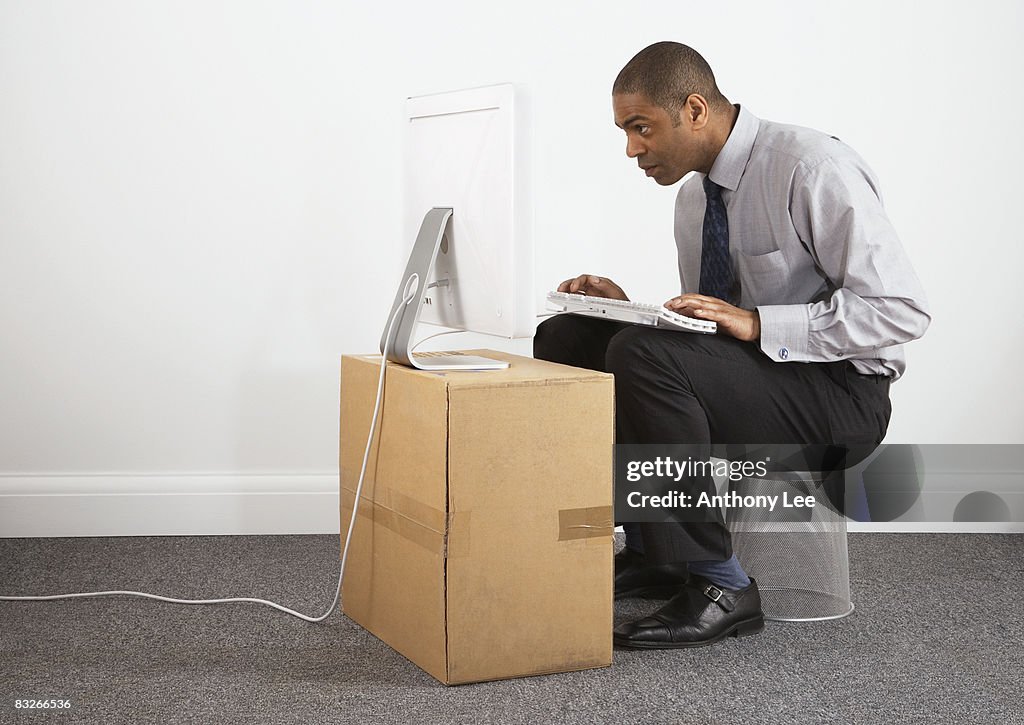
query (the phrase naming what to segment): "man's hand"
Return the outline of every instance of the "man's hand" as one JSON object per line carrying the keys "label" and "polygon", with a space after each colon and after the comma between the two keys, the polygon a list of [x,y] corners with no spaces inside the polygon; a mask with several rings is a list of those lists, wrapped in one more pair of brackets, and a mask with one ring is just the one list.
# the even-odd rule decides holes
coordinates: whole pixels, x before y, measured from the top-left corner
{"label": "man's hand", "polygon": [[627,296],[619,286],[607,278],[585,274],[577,277],[563,281],[557,288],[557,292],[564,292],[581,294],[612,299],[628,300]]}
{"label": "man's hand", "polygon": [[663,305],[668,309],[683,315],[716,322],[719,331],[740,340],[755,341],[760,338],[760,321],[757,311],[741,309],[717,298],[696,294],[687,294],[669,300]]}

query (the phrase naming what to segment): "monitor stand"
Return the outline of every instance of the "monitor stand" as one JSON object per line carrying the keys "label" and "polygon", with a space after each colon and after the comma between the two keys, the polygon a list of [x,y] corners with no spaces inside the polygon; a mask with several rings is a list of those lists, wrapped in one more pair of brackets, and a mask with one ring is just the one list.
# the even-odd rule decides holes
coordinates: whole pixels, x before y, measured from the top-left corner
{"label": "monitor stand", "polygon": [[434,207],[425,215],[388,317],[391,333],[388,340],[388,328],[383,332],[380,347],[382,353],[386,351],[388,360],[418,369],[435,371],[454,370],[491,370],[509,368],[509,362],[459,353],[430,353],[412,354],[413,336],[428,285],[425,282],[439,250],[453,212],[451,207]]}

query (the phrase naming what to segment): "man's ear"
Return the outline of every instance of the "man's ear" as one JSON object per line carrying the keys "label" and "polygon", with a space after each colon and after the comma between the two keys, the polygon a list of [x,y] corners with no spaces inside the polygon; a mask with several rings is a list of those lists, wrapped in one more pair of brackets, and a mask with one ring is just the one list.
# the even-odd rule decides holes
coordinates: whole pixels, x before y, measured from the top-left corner
{"label": "man's ear", "polygon": [[708,106],[706,99],[699,94],[694,93],[689,95],[684,103],[683,107],[680,111],[680,120],[693,130],[698,130],[707,125],[709,119]]}

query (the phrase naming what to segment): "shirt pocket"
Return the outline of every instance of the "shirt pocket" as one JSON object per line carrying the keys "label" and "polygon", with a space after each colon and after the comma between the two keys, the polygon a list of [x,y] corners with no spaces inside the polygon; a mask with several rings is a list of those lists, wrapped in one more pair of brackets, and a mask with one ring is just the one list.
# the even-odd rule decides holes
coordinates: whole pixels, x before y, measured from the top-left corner
{"label": "shirt pocket", "polygon": [[764,254],[750,255],[741,252],[737,257],[737,268],[745,300],[758,300],[757,304],[784,304],[787,298],[787,281],[790,277],[789,272],[789,265],[783,250],[779,249]]}

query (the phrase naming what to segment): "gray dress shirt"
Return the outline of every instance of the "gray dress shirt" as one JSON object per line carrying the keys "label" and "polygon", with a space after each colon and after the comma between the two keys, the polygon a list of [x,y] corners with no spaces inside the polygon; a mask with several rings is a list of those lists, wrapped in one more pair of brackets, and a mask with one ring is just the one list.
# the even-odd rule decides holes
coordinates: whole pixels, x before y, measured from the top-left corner
{"label": "gray dress shirt", "polygon": [[[734,297],[741,308],[758,310],[761,326],[760,350],[777,362],[831,362],[849,358],[858,372],[899,378],[906,366],[901,344],[922,336],[930,321],[923,289],[883,208],[875,175],[853,150],[833,137],[813,130],[761,120],[740,106],[738,119],[708,176],[721,187],[727,209],[730,250],[735,282]],[[695,174],[680,187],[675,206],[675,233],[682,293],[698,293],[703,219],[706,202],[700,174]]]}

